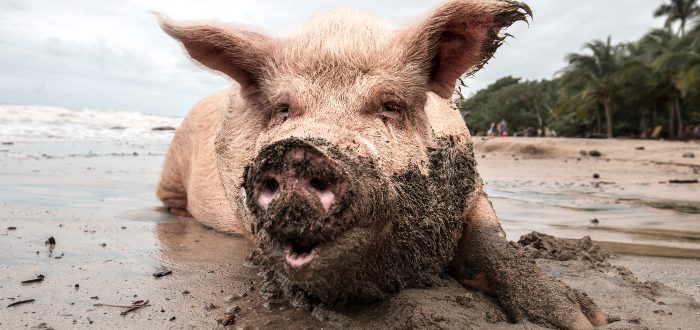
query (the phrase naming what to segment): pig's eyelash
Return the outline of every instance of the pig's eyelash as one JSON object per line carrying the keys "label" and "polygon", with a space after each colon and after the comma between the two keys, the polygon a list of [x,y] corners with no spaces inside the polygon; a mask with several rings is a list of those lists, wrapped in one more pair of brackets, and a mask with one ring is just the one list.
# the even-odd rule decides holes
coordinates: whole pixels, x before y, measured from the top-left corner
{"label": "pig's eyelash", "polygon": [[402,118],[404,112],[404,108],[401,103],[399,103],[392,101],[386,101],[381,103],[380,109],[380,113],[383,118],[391,118],[398,119]]}
{"label": "pig's eyelash", "polygon": [[291,108],[289,103],[287,103],[283,102],[276,105],[275,109],[276,113],[276,116],[278,116],[281,118],[282,122],[285,122],[289,117],[291,113]]}
{"label": "pig's eyelash", "polygon": [[389,112],[398,113],[402,111],[401,107],[397,104],[393,102],[383,102],[382,105],[382,111],[385,112]]}
{"label": "pig's eyelash", "polygon": [[286,103],[283,103],[278,105],[278,111],[281,113],[289,113],[290,111],[290,105]]}

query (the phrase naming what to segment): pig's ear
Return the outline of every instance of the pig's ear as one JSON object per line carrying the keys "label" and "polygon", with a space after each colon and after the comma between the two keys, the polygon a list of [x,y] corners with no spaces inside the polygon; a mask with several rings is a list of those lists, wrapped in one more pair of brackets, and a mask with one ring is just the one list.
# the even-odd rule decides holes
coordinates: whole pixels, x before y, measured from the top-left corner
{"label": "pig's ear", "polygon": [[428,16],[414,26],[401,32],[399,42],[408,45],[407,61],[425,70],[429,77],[429,89],[446,99],[451,96],[460,77],[474,73],[483,67],[502,43],[506,35],[500,35],[501,30],[520,20],[527,21],[528,16],[533,17],[530,8],[525,4],[514,1],[493,1],[460,0],[448,2],[439,7]]}
{"label": "pig's ear", "polygon": [[237,81],[244,89],[256,86],[261,75],[265,64],[269,60],[271,53],[271,46],[274,44],[272,38],[254,32],[205,23],[197,23],[175,22],[160,14],[155,13],[162,28],[167,34],[180,41],[192,59],[211,69],[222,72]]}

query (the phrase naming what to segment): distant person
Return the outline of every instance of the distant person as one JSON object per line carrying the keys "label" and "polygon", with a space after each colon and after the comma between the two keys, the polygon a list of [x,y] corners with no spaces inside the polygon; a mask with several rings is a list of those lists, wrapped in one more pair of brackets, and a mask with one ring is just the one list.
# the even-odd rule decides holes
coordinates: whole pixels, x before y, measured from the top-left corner
{"label": "distant person", "polygon": [[700,124],[697,125],[696,124],[692,130],[691,137],[693,139],[700,139]]}
{"label": "distant person", "polygon": [[496,130],[496,126],[495,122],[492,122],[490,125],[490,127],[487,132],[487,136],[496,136],[497,132]]}
{"label": "distant person", "polygon": [[[523,134],[527,137],[534,137],[536,133],[536,131],[533,127],[529,127],[525,130],[525,134]],[[538,134],[539,136],[539,133]]]}
{"label": "distant person", "polygon": [[504,118],[497,126],[498,132],[500,136],[507,136],[509,135],[508,132],[507,122],[506,122]]}

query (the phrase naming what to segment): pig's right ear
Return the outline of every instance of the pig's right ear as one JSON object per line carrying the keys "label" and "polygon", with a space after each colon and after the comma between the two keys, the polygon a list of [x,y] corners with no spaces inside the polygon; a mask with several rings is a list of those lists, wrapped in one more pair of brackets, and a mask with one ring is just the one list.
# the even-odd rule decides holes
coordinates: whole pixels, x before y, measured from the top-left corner
{"label": "pig's right ear", "polygon": [[192,59],[211,69],[222,72],[237,81],[243,89],[256,86],[266,62],[270,59],[272,38],[253,32],[240,29],[236,29],[204,23],[197,23],[175,22],[160,14],[156,13],[160,26],[167,34],[180,41]]}
{"label": "pig's right ear", "polygon": [[459,77],[477,72],[491,57],[506,37],[499,32],[519,20],[527,21],[527,17],[533,15],[526,4],[510,0],[453,0],[445,3],[436,9],[417,24],[401,32],[399,40],[406,48],[406,63],[417,66],[429,77],[429,89],[442,97],[446,98],[451,97]]}

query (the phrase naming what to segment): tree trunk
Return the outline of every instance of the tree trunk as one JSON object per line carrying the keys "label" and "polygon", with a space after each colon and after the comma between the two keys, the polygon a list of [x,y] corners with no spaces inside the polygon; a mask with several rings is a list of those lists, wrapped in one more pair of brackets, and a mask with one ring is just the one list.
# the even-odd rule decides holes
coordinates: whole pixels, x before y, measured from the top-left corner
{"label": "tree trunk", "polygon": [[675,101],[671,100],[668,105],[669,115],[669,129],[668,138],[671,139],[675,139],[676,130],[675,127],[675,115],[674,102]]}
{"label": "tree trunk", "polygon": [[678,127],[678,131],[677,138],[679,139],[683,139],[685,135],[685,132],[682,119],[680,101],[678,97],[677,98],[676,96],[674,105],[677,121]]}
{"label": "tree trunk", "polygon": [[537,110],[537,106],[535,109],[536,111],[538,122],[539,128],[541,132],[544,132],[544,122],[541,115],[539,110]]}
{"label": "tree trunk", "polygon": [[603,103],[604,105],[605,114],[606,120],[606,137],[608,138],[612,138],[613,136],[613,120],[611,110],[610,100],[609,98],[605,98]]}
{"label": "tree trunk", "polygon": [[682,18],[681,17],[681,22],[679,30],[680,32],[680,37],[683,37],[685,35],[685,31],[686,19]]}
{"label": "tree trunk", "polygon": [[642,108],[642,115],[640,119],[640,124],[639,128],[640,132],[639,137],[642,138],[648,138],[647,134],[647,130],[648,128],[647,123],[649,115],[648,111],[646,108]]}

